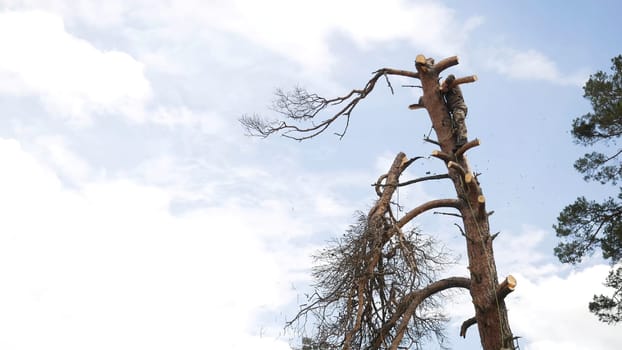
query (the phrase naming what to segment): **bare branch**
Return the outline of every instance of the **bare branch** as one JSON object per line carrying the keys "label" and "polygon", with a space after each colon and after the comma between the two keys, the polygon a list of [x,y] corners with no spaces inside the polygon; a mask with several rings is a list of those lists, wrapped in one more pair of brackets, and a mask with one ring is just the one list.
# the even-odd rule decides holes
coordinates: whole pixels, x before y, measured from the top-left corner
{"label": "bare branch", "polygon": [[433,214],[438,215],[454,216],[455,217],[462,218],[462,215],[454,213],[440,212],[435,211]]}
{"label": "bare branch", "polygon": [[418,292],[420,298],[424,299],[429,297],[437,293],[450,288],[457,288],[470,289],[471,281],[469,278],[463,277],[449,277],[435,282],[430,284]]}
{"label": "bare branch", "polygon": [[[432,283],[446,258],[445,253],[434,249],[435,242],[415,231],[404,233],[394,226],[377,227],[361,214],[357,225],[353,226],[334,246],[324,250],[315,258],[324,263],[315,267],[313,274],[316,281],[316,291],[288,326],[292,326],[294,322],[303,322],[308,314],[315,318],[317,330],[314,341],[327,343],[343,349],[367,348],[372,349],[386,348],[396,337],[396,326],[400,324],[405,312],[409,311],[409,325],[401,335],[407,342],[421,342],[421,338],[433,334],[441,336],[443,318],[426,315],[424,319],[416,316],[408,309],[415,308],[430,310],[437,307],[436,294],[450,288],[467,288],[471,284],[467,278],[456,277]],[[387,229],[394,230],[396,239],[388,239]],[[378,348],[371,344],[385,344]]]}
{"label": "bare branch", "polygon": [[322,112],[332,106],[342,106],[332,116],[317,123],[305,126],[290,124],[284,121],[271,121],[260,118],[256,115],[252,117],[244,116],[239,120],[246,130],[248,135],[266,137],[277,132],[283,136],[300,141],[314,137],[325,131],[328,127],[338,119],[342,117],[346,118],[346,124],[341,132],[336,133],[341,139],[348,129],[351,113],[359,102],[372,92],[379,78],[384,76],[393,94],[393,88],[388,79],[388,75],[396,75],[414,78],[419,78],[419,73],[389,68],[383,68],[376,71],[363,89],[354,89],[344,96],[328,99],[299,87],[289,92],[285,92],[279,89],[275,92],[276,98],[271,108],[286,119],[290,119],[297,123],[301,123],[313,120]]}
{"label": "bare branch", "polygon": [[271,134],[271,133],[267,131],[271,130],[276,129],[284,125],[284,123],[279,121],[269,121],[263,118],[256,114],[252,115],[253,116],[245,115],[238,119],[238,120],[242,125],[245,129],[247,136],[257,136],[265,138]]}
{"label": "bare branch", "polygon": [[422,177],[404,182],[398,184],[398,187],[407,186],[416,183],[431,180],[448,179],[450,178],[448,174],[441,174],[437,175],[434,175]]}
{"label": "bare branch", "polygon": [[423,140],[425,141],[436,145],[438,146],[442,145],[437,141],[429,138],[430,137],[425,137]]}
{"label": "bare branch", "polygon": [[464,338],[466,337],[466,333],[468,328],[473,325],[477,323],[476,318],[477,317],[472,317],[463,322],[462,326],[461,324],[460,332],[460,336]]}
{"label": "bare branch", "polygon": [[390,75],[396,75],[414,78],[419,79],[419,73],[405,70],[394,69],[390,68],[382,68],[374,72],[374,73],[378,74],[379,73]]}
{"label": "bare branch", "polygon": [[421,302],[435,294],[451,288],[462,288],[469,289],[471,283],[470,279],[462,277],[450,277],[433,283],[422,289],[416,290],[404,296],[396,308],[397,312],[386,322],[383,325],[376,335],[371,344],[371,349],[379,349],[385,337],[397,324],[400,319],[402,320],[398,329],[391,348],[395,348],[400,343],[413,314]]}
{"label": "bare branch", "polygon": [[421,109],[425,108],[425,106],[421,104],[417,103],[413,104],[412,104],[407,107],[411,110],[413,110]]}
{"label": "bare branch", "polygon": [[450,162],[452,158],[450,155],[442,151],[438,150],[433,150],[431,154],[431,156],[442,160],[446,163]]}
{"label": "bare branch", "polygon": [[472,140],[468,142],[462,146],[455,152],[455,156],[458,158],[463,156],[464,153],[470,149],[480,145],[480,140],[476,138],[477,139]]}
{"label": "bare branch", "polygon": [[455,223],[453,225],[457,227],[460,232],[462,236],[468,239],[468,237],[465,232],[464,230],[459,224]]}
{"label": "bare branch", "polygon": [[449,90],[458,85],[476,82],[479,78],[475,75],[470,75],[472,76],[467,76],[459,78],[454,79],[449,85],[445,86],[445,90]]}
{"label": "bare branch", "polygon": [[419,157],[414,157],[410,159],[409,159],[403,163],[400,173],[402,172],[416,161],[420,159],[422,159],[425,157],[417,156]]}
{"label": "bare branch", "polygon": [[439,73],[439,74],[446,69],[453,66],[457,65],[459,63],[458,58],[458,56],[454,56],[443,59],[434,65],[434,67],[435,71]]}
{"label": "bare branch", "polygon": [[460,208],[460,201],[456,199],[441,199],[437,200],[433,200],[425,203],[413,209],[406,213],[404,217],[397,222],[397,226],[401,228],[417,216],[422,213],[429,210],[442,207],[456,208],[456,209]]}
{"label": "bare branch", "polygon": [[427,298],[437,293],[450,288],[461,288],[470,289],[471,280],[463,277],[452,277],[437,281],[420,290],[413,292],[414,296],[413,296],[407,309],[402,317],[402,321],[400,325],[397,329],[397,333],[391,345],[390,349],[397,349],[407,328],[409,321],[419,304],[420,303]]}
{"label": "bare branch", "polygon": [[387,85],[388,86],[390,90],[392,95],[394,95],[394,90],[388,77],[385,73],[384,75]]}
{"label": "bare branch", "polygon": [[514,291],[516,287],[517,283],[516,279],[513,275],[508,275],[504,280],[504,281],[499,284],[496,294],[497,300],[501,300],[505,299],[506,296]]}
{"label": "bare branch", "polygon": [[[439,304],[436,294],[449,288],[458,287],[467,288],[470,284],[469,279],[456,277],[435,282],[437,274],[448,261],[448,255],[443,249],[437,250],[434,239],[425,237],[415,230],[404,232],[390,213],[391,199],[397,188],[400,173],[420,157],[408,159],[404,153],[399,153],[395,158],[388,172],[379,178],[376,188],[380,197],[367,215],[360,215],[358,221],[335,245],[324,250],[315,258],[324,263],[314,268],[315,292],[288,325],[304,323],[307,316],[312,316],[317,321],[313,344],[329,344],[328,348],[354,349],[363,348],[376,349],[387,348],[392,344],[409,344],[418,349],[424,339],[434,335],[439,339],[443,339],[443,325],[447,318],[438,313],[427,314],[425,310],[436,310]],[[414,311],[425,313],[424,317],[418,316]]]}

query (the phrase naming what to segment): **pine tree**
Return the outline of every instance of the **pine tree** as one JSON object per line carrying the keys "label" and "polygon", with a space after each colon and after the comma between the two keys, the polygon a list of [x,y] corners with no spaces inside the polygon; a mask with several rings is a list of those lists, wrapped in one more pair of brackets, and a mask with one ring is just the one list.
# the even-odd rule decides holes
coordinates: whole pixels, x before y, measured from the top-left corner
{"label": "pine tree", "polygon": [[[583,258],[600,249],[603,258],[609,261],[613,267],[605,282],[606,286],[611,287],[614,292],[610,295],[595,295],[589,306],[590,311],[598,316],[599,320],[612,324],[622,320],[622,239],[622,188],[618,188],[617,198],[610,197],[600,202],[582,197],[577,198],[575,202],[565,207],[560,214],[554,227],[561,241],[554,251],[561,262],[575,264],[581,262]],[[597,181],[604,185],[616,186],[622,179],[622,149],[618,144],[622,131],[622,54],[612,59],[612,74],[600,71],[590,76],[584,87],[584,95],[591,103],[593,111],[573,120],[572,127],[572,135],[576,143],[588,147],[596,148],[577,160],[574,165],[575,169],[584,175],[585,181]]]}

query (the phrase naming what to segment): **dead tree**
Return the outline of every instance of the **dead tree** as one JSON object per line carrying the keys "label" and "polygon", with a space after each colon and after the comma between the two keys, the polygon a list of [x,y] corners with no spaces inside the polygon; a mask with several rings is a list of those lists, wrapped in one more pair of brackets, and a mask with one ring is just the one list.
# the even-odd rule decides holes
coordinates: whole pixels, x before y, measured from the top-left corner
{"label": "dead tree", "polygon": [[[439,85],[440,73],[459,63],[457,57],[449,57],[435,63],[433,59],[418,55],[415,62],[416,72],[386,68],[378,70],[362,89],[356,89],[341,97],[327,99],[299,88],[290,93],[279,91],[273,109],[296,123],[291,124],[286,121],[267,121],[255,116],[242,118],[241,122],[250,134],[264,137],[276,133],[298,140],[308,139],[322,133],[337,120],[345,118],[345,127],[337,135],[343,138],[349,124],[352,111],[374,88],[379,79],[384,78],[392,90],[388,76],[395,75],[419,79],[423,93],[420,103],[411,105],[410,109],[427,109],[437,140],[425,139],[441,148],[432,152],[432,156],[444,162],[448,173],[400,183],[399,176],[417,157],[409,160],[404,153],[398,153],[388,173],[381,176],[375,185],[379,198],[366,217],[366,226],[361,236],[365,244],[359,244],[360,271],[342,278],[334,280],[339,287],[314,299],[314,304],[305,306],[301,312],[315,311],[323,303],[338,300],[346,300],[339,322],[335,323],[344,333],[339,341],[325,342],[343,349],[363,348],[376,349],[398,349],[411,327],[416,326],[416,311],[437,293],[452,288],[464,288],[469,290],[474,307],[474,316],[464,322],[459,333],[465,338],[467,329],[472,325],[477,324],[483,350],[512,349],[514,340],[509,323],[504,299],[516,286],[516,280],[510,275],[499,284],[493,251],[493,241],[496,235],[491,236],[485,198],[477,178],[471,171],[465,153],[480,144],[477,138],[457,148],[449,111]],[[382,294],[387,291],[384,265],[388,262],[386,255],[396,240],[404,242],[403,227],[419,215],[437,208],[449,208],[457,211],[454,215],[462,219],[462,233],[465,238],[470,274],[470,278],[453,277],[416,285],[411,291],[401,293],[398,299]],[[391,199],[397,187],[418,182],[445,178],[452,181],[456,194],[455,198],[433,200],[415,207],[398,220],[392,215],[390,207]],[[453,86],[476,81],[476,75],[453,80]],[[315,122],[316,117],[335,107],[336,111],[320,122]],[[408,272],[417,276],[417,267]],[[402,254],[412,254],[402,248]],[[306,122],[311,122],[310,126],[302,126]]]}
{"label": "dead tree", "polygon": [[[395,349],[404,347],[421,349],[424,341],[434,336],[442,343],[444,339],[443,326],[446,319],[438,310],[442,293],[451,288],[469,288],[471,281],[464,277],[454,277],[437,280],[437,274],[449,261],[449,254],[440,248],[434,239],[421,234],[415,229],[407,231],[402,228],[403,223],[396,219],[391,209],[392,197],[400,185],[399,178],[405,169],[418,158],[409,159],[401,151],[396,157],[390,169],[375,185],[379,198],[366,215],[361,213],[356,224],[351,226],[345,235],[315,256],[317,265],[313,268],[314,292],[290,324],[304,325],[310,314],[314,318],[316,334],[313,338],[306,338],[308,348],[323,349]],[[457,200],[447,200],[446,205],[458,206]],[[446,202],[441,201],[428,207],[441,206]]]}

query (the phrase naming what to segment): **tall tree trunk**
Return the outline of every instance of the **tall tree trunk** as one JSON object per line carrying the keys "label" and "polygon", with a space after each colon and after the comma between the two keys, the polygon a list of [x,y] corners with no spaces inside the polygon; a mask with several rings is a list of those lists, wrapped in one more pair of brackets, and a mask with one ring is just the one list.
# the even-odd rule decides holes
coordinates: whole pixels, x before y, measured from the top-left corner
{"label": "tall tree trunk", "polygon": [[[480,144],[476,138],[457,148],[450,114],[440,89],[439,76],[444,70],[458,64],[457,56],[446,58],[435,64],[433,60],[418,54],[416,61],[417,72],[388,68],[378,69],[363,89],[355,89],[343,96],[327,99],[299,88],[291,93],[277,92],[279,112],[296,122],[313,118],[327,107],[342,104],[332,116],[320,122],[315,122],[310,126],[301,126],[275,121],[266,121],[258,117],[244,117],[240,120],[250,134],[264,137],[276,133],[299,141],[314,137],[325,131],[334,121],[342,117],[347,119],[343,131],[336,134],[343,138],[348,127],[351,113],[358,103],[370,94],[380,78],[385,76],[390,89],[389,75],[397,75],[421,80],[423,91],[422,102],[409,106],[410,109],[427,108],[438,141],[428,140],[441,148],[431,154],[445,162],[458,199],[451,198],[432,200],[412,209],[393,225],[399,230],[418,215],[433,208],[446,207],[458,209],[463,222],[463,234],[466,240],[471,279],[452,278],[438,281],[425,288],[414,291],[405,299],[400,302],[401,312],[394,313],[391,318],[372,339],[372,348],[376,349],[382,346],[385,337],[394,327],[398,327],[390,348],[397,348],[416,308],[426,298],[437,292],[437,287],[444,289],[456,287],[469,288],[476,315],[465,321],[459,334],[464,337],[469,326],[477,323],[483,350],[513,349],[513,337],[509,324],[504,298],[515,289],[516,280],[510,275],[499,285],[492,247],[494,236],[490,235],[488,216],[484,195],[477,179],[471,171],[464,152]],[[398,185],[399,174],[417,157],[406,161],[406,155],[399,153],[389,173],[380,177],[376,185],[376,191],[380,199],[369,215],[369,224],[376,224],[386,211],[393,191]],[[461,102],[456,90],[452,90],[455,85],[476,81],[475,75],[446,81],[449,100]],[[358,314],[356,325],[346,338],[346,348],[360,327],[362,317]],[[377,253],[367,263],[370,267],[381,261]],[[443,175],[414,179],[418,181],[447,178]],[[307,306],[296,318],[312,309]],[[357,294],[362,296],[360,283]],[[385,244],[390,234],[379,245]],[[363,300],[359,298],[359,311]]]}
{"label": "tall tree trunk", "polygon": [[[492,245],[493,238],[490,234],[488,216],[485,206],[485,198],[478,182],[471,171],[464,151],[479,144],[479,140],[474,140],[456,150],[450,115],[440,90],[439,75],[443,70],[458,63],[457,57],[450,57],[435,64],[419,54],[416,65],[423,88],[423,104],[427,110],[437,137],[441,152],[436,151],[433,155],[445,161],[461,205],[459,209],[463,220],[471,280],[470,292],[475,309],[475,320],[478,326],[481,342],[484,350],[497,350],[505,348],[513,349],[513,336],[509,325],[506,307],[503,298],[507,293],[503,291],[508,286],[499,285]],[[465,333],[467,328],[473,321],[466,321],[461,333]]]}

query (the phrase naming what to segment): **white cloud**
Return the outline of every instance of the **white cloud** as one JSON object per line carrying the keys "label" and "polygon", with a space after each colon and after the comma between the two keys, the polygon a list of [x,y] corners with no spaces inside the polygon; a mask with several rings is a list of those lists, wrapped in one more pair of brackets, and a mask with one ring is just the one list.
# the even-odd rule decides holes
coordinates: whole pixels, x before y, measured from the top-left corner
{"label": "white cloud", "polygon": [[470,31],[482,21],[478,18],[471,18],[463,24],[458,20],[454,11],[436,2],[423,2],[413,3],[400,0],[384,1],[380,7],[376,1],[358,1],[350,0],[337,2],[326,0],[311,2],[294,2],[282,0],[261,1],[239,0],[230,9],[219,8],[212,15],[208,24],[218,29],[234,32],[314,70],[328,68],[335,58],[331,52],[330,40],[336,34],[341,34],[352,40],[362,49],[386,42],[402,40],[419,49],[422,53],[448,55],[455,54],[462,46]]}
{"label": "white cloud", "polygon": [[[255,335],[254,315],[263,310],[273,310],[293,300],[290,282],[307,262],[306,254],[287,243],[292,233],[289,227],[296,224],[282,215],[286,213],[267,206],[250,212],[242,207],[203,208],[176,217],[169,212],[170,194],[160,189],[122,180],[83,184],[78,192],[64,189],[55,174],[22,149],[16,141],[0,139],[0,156],[9,164],[0,174],[0,209],[4,213],[0,231],[0,307],[3,311],[0,317],[0,347],[31,349],[81,349],[85,347],[99,349],[135,349],[206,348],[245,349],[252,344],[264,348],[287,348],[286,344],[270,335],[262,339]],[[279,237],[280,248],[276,250],[265,241],[265,235]]]}
{"label": "white cloud", "polygon": [[[257,227],[262,227],[273,218],[264,216],[264,210],[282,216],[279,224],[289,227],[289,234],[293,236],[302,236],[306,233],[315,232],[339,234],[340,227],[348,223],[354,211],[358,209],[364,210],[371,203],[366,201],[362,203],[356,199],[345,197],[344,192],[363,189],[365,197],[371,197],[372,191],[366,184],[372,182],[371,178],[360,172],[310,172],[300,169],[300,164],[290,157],[284,156],[265,157],[265,164],[246,163],[245,154],[233,153],[220,143],[219,155],[208,156],[207,160],[183,159],[172,154],[147,160],[126,176],[166,189],[175,195],[175,200],[191,205],[218,205],[223,211],[217,215],[227,215],[227,210],[237,211],[244,207],[247,220],[257,223]],[[265,237],[278,237],[279,231],[270,233],[266,232]],[[257,157],[252,153],[251,158]]]}
{"label": "white cloud", "polygon": [[605,292],[602,284],[610,268],[606,265],[597,265],[581,271],[573,272],[564,278],[552,275],[539,280],[533,280],[531,276],[517,274],[518,284],[517,290],[507,298],[510,320],[515,334],[523,337],[521,348],[528,350],[571,349],[613,350],[622,348],[622,340],[619,336],[619,329],[601,322],[592,314],[588,310],[587,306],[593,295],[597,293]]}
{"label": "white cloud", "polygon": [[[380,4],[372,0],[347,0],[341,1],[319,0],[314,2],[277,0],[255,1],[251,0],[219,1],[180,0],[175,2],[143,1],[126,2],[122,1],[93,2],[81,1],[26,2],[19,2],[16,6],[28,8],[36,6],[63,13],[68,19],[82,21],[102,26],[116,25],[130,18],[147,18],[158,23],[158,29],[162,35],[178,35],[182,32],[196,36],[201,34],[213,41],[213,33],[229,33],[248,40],[253,45],[263,47],[314,71],[329,69],[336,59],[334,51],[330,45],[336,35],[342,35],[364,49],[379,44],[395,41],[402,41],[410,44],[424,54],[445,56],[457,54],[473,29],[481,24],[482,18],[473,16],[462,22],[453,10],[435,1],[419,1],[415,3],[403,0],[388,0]],[[167,62],[167,60],[158,59],[150,55],[154,62]]]}
{"label": "white cloud", "polygon": [[0,13],[0,46],[4,47],[0,60],[0,93],[7,94],[38,96],[52,112],[58,113],[76,123],[81,124],[89,122],[93,114],[104,113],[121,113],[131,119],[140,120],[144,117],[142,110],[143,104],[150,96],[150,86],[143,73],[143,65],[127,54],[119,51],[100,51],[89,43],[66,32],[62,18],[49,13],[34,11],[30,12],[8,12]]}
{"label": "white cloud", "polygon": [[607,293],[603,284],[610,266],[597,264],[582,270],[572,271],[570,267],[556,262],[551,252],[547,255],[543,254],[545,238],[553,236],[552,232],[525,225],[521,233],[503,232],[495,241],[495,252],[499,274],[513,274],[518,282],[516,291],[508,296],[506,300],[508,306],[511,325],[515,335],[521,336],[521,348],[528,350],[555,349],[587,349],[610,350],[622,347],[622,342],[615,328],[598,321],[597,317],[590,313],[587,306],[594,294]]}
{"label": "white cloud", "polygon": [[582,86],[587,79],[588,74],[580,71],[576,72],[568,73],[561,72],[554,61],[539,51],[532,49],[521,51],[513,49],[500,47],[492,49],[484,50],[485,59],[484,61],[487,66],[501,74],[514,79],[527,80],[543,80],[558,85],[565,85]]}
{"label": "white cloud", "polygon": [[[549,254],[545,255],[542,251],[544,250],[542,246],[546,237],[550,237],[554,234],[549,231],[525,225],[524,225],[521,232],[501,231],[494,243],[494,248],[499,272],[505,275],[518,273],[529,276],[532,280],[536,280],[563,272],[568,269],[563,265],[556,263],[552,254],[552,247]],[[517,247],[529,252],[529,254],[516,254]]]}
{"label": "white cloud", "polygon": [[197,128],[202,132],[206,134],[215,134],[222,131],[225,127],[225,124],[221,117],[213,113],[198,113],[184,106],[178,107],[160,107],[150,112],[147,117],[150,122],[163,125],[170,127],[174,127],[178,126],[185,127]]}
{"label": "white cloud", "polygon": [[40,155],[38,158],[43,160],[59,173],[57,174],[73,183],[77,183],[87,179],[91,172],[89,164],[83,159],[75,153],[67,143],[66,139],[60,136],[40,136],[35,141],[36,153]]}
{"label": "white cloud", "polygon": [[[115,25],[119,24],[127,14],[128,9],[127,2],[122,0],[112,0],[99,2],[95,2],[88,0],[72,0],[68,1],[58,0],[0,0],[0,7],[13,10],[23,10],[40,9],[61,14],[71,19],[75,19],[80,18],[84,21],[86,21],[93,25],[100,27]],[[134,0],[133,3],[140,0]]]}

